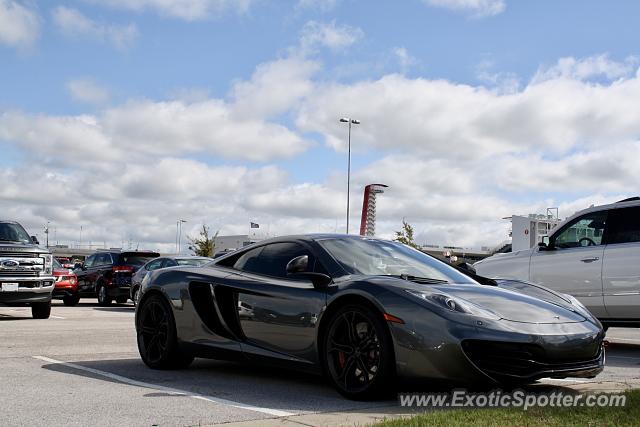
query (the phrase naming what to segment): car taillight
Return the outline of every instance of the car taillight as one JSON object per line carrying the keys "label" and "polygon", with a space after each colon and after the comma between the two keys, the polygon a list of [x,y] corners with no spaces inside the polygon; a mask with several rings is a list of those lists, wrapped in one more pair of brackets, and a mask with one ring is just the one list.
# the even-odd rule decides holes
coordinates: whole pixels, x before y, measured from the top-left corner
{"label": "car taillight", "polygon": [[133,273],[133,267],[131,266],[113,266],[111,270],[115,273]]}

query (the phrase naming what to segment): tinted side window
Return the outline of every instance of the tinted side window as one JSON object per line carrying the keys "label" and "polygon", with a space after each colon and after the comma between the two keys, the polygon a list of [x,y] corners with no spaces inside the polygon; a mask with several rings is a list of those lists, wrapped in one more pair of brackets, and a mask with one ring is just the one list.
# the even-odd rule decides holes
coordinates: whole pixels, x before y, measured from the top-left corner
{"label": "tinted side window", "polygon": [[254,249],[250,250],[239,257],[233,265],[233,268],[238,270],[254,272],[258,263],[258,257],[262,251],[264,247],[259,247]]}
{"label": "tinted side window", "polygon": [[303,255],[309,255],[309,265],[313,268],[314,260],[310,251],[300,244],[294,243],[274,243],[264,247],[257,260],[257,263],[253,264],[250,269],[245,268],[244,270],[259,274],[282,278],[287,278],[286,267],[289,262],[294,258]]}
{"label": "tinted side window", "polygon": [[150,271],[160,268],[162,264],[163,260],[162,259],[158,259],[153,261],[148,264],[147,265],[146,269]]}
{"label": "tinted side window", "polygon": [[593,212],[582,216],[573,221],[569,226],[565,228],[556,235],[554,239],[554,245],[559,248],[566,248],[583,247],[597,245],[601,245],[605,227],[607,220],[607,211],[601,211],[599,212]]}
{"label": "tinted side window", "polygon": [[636,207],[613,209],[609,212],[606,235],[606,243],[610,244],[636,242],[640,242],[640,206]]}

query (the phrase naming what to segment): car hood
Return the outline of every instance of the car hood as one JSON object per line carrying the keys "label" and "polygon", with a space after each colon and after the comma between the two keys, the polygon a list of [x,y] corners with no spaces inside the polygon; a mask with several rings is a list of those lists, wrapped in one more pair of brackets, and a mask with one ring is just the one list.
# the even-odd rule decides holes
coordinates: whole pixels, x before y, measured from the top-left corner
{"label": "car hood", "polygon": [[586,321],[586,317],[570,308],[571,304],[558,297],[552,303],[551,298],[543,299],[506,288],[477,285],[446,285],[444,286],[432,286],[432,288],[452,296],[461,298],[494,313],[502,319],[518,322],[529,323],[569,323]]}
{"label": "car hood", "polygon": [[576,323],[591,319],[590,314],[573,305],[570,300],[554,292],[542,287],[524,282],[512,281],[498,281],[498,286],[492,286],[477,284],[450,284],[434,285],[420,284],[401,279],[380,277],[372,280],[383,282],[391,288],[401,292],[408,290],[423,292],[427,294],[439,294],[462,299],[491,312],[502,319],[516,322],[540,324],[545,323]]}

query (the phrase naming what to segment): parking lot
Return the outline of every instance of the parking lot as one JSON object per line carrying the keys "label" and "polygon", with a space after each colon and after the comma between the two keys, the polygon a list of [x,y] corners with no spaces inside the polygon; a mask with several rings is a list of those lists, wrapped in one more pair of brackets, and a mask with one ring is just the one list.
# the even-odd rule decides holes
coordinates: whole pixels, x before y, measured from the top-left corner
{"label": "parking lot", "polygon": [[[1,351],[0,398],[5,408],[3,425],[205,425],[279,418],[279,422],[328,423],[341,424],[370,422],[381,417],[408,411],[398,407],[395,401],[355,402],[345,400],[320,378],[296,373],[257,368],[242,364],[197,359],[190,369],[181,371],[153,371],[144,366],[137,353],[133,323],[135,308],[131,305],[101,307],[83,300],[78,307],[66,307],[56,300],[49,320],[33,320],[29,308],[0,308],[0,338],[4,344]],[[542,382],[555,387],[573,387],[579,389],[609,389],[640,386],[640,329],[612,329],[606,338],[610,341],[605,371],[594,380],[550,380]]]}

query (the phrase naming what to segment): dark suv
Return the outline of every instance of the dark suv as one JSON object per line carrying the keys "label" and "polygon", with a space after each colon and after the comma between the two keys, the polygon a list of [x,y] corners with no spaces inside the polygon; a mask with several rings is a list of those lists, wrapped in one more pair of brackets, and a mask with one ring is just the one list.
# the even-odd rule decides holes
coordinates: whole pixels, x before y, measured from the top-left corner
{"label": "dark suv", "polygon": [[80,297],[97,297],[100,306],[109,306],[115,298],[117,304],[126,303],[129,297],[132,277],[137,270],[151,259],[159,257],[159,253],[155,252],[132,251],[128,252],[108,251],[103,251],[92,254],[88,257],[82,266],[74,270],[78,280],[78,290]]}

